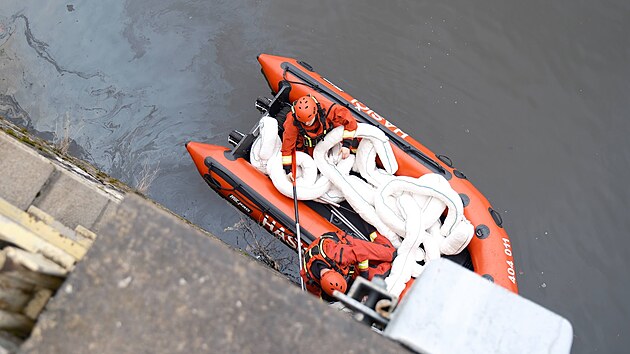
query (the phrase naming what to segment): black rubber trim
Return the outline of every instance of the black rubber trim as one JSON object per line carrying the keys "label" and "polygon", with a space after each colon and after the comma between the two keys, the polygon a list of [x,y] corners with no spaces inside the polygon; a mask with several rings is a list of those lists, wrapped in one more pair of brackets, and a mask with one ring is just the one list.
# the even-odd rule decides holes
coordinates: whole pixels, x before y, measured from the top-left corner
{"label": "black rubber trim", "polygon": [[462,201],[464,207],[468,206],[470,202],[470,198],[464,193],[459,193],[459,195]]}
{"label": "black rubber trim", "polygon": [[[317,92],[324,95],[331,101],[347,108],[356,116],[360,117],[362,122],[367,122],[378,127],[383,126],[373,118],[363,112],[357,111],[352,104],[342,97],[317,81],[294,65],[288,62],[282,62],[281,68],[297,77],[306,83]],[[381,129],[390,139],[394,143],[405,152],[409,154],[424,165],[433,171],[446,176],[446,171],[444,167],[405,141],[405,140],[388,129]]]}
{"label": "black rubber trim", "polygon": [[312,66],[306,62],[304,61],[297,61],[298,63],[299,64],[306,69],[312,72],[314,72],[314,70]]}
{"label": "black rubber trim", "polygon": [[444,155],[436,155],[437,158],[449,167],[453,168],[453,163],[451,159],[448,156]]}
{"label": "black rubber trim", "polygon": [[498,227],[503,228],[503,221],[501,216],[500,213],[493,209],[494,208],[489,207],[488,210],[492,217],[495,223]]}
{"label": "black rubber trim", "polygon": [[[255,204],[258,209],[269,214],[287,230],[291,232],[295,235],[297,234],[294,223],[292,218],[285,214],[259,194],[255,190],[233,174],[228,174],[223,170],[229,170],[226,168],[211,157],[206,157],[204,164],[209,168],[209,172],[216,173],[219,177],[223,179],[228,183],[232,185],[234,191],[238,192]],[[315,240],[315,236],[310,232],[301,226],[301,239],[308,244]],[[227,198],[223,196],[222,197],[227,200]],[[260,221],[254,220],[258,223]],[[222,188],[226,190],[230,189]]]}
{"label": "black rubber trim", "polygon": [[203,175],[203,177],[204,181],[214,190],[218,192],[218,191],[223,190],[233,191],[235,189],[233,188],[223,188],[220,183],[209,174],[207,173]]}
{"label": "black rubber trim", "polygon": [[466,175],[462,172],[458,170],[454,170],[453,173],[455,176],[461,179],[467,179]]}
{"label": "black rubber trim", "polygon": [[480,239],[485,239],[490,235],[490,231],[489,227],[483,224],[479,224],[475,229],[475,235]]}

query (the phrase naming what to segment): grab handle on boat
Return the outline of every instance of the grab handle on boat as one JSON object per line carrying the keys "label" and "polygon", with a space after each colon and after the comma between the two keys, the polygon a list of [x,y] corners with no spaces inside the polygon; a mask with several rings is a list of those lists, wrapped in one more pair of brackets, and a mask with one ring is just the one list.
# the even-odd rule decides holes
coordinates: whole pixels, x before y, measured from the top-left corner
{"label": "grab handle on boat", "polygon": [[488,210],[497,226],[502,227],[500,228],[504,227],[502,225],[503,221],[501,216],[499,212],[490,207]]}
{"label": "grab handle on boat", "polygon": [[449,167],[453,168],[453,163],[451,159],[448,156],[444,155],[436,155],[437,158],[444,163]]}
{"label": "grab handle on boat", "polygon": [[220,183],[209,174],[205,174],[204,173],[203,178],[210,187],[215,190],[222,190],[223,188]]}
{"label": "grab handle on boat", "polygon": [[441,165],[413,147],[406,145],[403,149],[406,153],[414,155],[425,162],[444,175],[447,175],[447,171]]}
{"label": "grab handle on boat", "polygon": [[[228,175],[222,172],[221,170],[216,168],[210,158],[206,158],[204,163],[208,169],[208,173],[204,174],[203,177],[204,181],[213,189],[218,191],[219,190],[233,191],[236,190],[236,182]],[[211,176],[211,172],[216,174],[227,182],[233,188],[227,188],[222,186],[220,182]]]}

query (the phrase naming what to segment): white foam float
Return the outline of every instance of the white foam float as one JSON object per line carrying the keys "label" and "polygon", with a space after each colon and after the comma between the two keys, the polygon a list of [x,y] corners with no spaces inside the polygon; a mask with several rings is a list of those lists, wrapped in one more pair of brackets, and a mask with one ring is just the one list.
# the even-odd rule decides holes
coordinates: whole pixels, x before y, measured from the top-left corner
{"label": "white foam float", "polygon": [[[346,159],[340,159],[340,145],[344,128],[338,127],[329,132],[315,147],[313,157],[301,152],[296,152],[297,176],[296,180],[298,200],[315,200],[326,203],[339,203],[345,199],[360,216],[391,241],[398,250],[398,255],[392,265],[392,270],[386,281],[389,291],[398,296],[408,280],[419,275],[423,269],[418,262],[426,262],[439,258],[442,254],[451,255],[461,252],[471,240],[474,230],[472,224],[464,217],[462,200],[445,178],[437,174],[427,174],[417,178],[394,175],[398,166],[387,136],[378,128],[368,124],[358,123],[355,137],[361,139],[356,156],[352,155]],[[269,175],[277,189],[288,198],[293,198],[292,182],[287,178],[281,163],[280,141],[277,132],[277,120],[264,116],[259,125],[260,134],[253,146],[250,158],[253,165]],[[359,173],[362,178],[349,174],[351,169]],[[445,210],[448,210],[444,222],[439,221]],[[376,166],[376,157],[381,161],[383,168]]]}

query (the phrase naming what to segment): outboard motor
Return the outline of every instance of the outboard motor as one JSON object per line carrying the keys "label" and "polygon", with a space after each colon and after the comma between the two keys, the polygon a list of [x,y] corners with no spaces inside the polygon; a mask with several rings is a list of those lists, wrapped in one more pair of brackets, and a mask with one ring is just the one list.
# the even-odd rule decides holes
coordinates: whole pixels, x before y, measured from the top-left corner
{"label": "outboard motor", "polygon": [[258,97],[255,102],[255,106],[258,111],[262,114],[266,114],[269,111],[272,100],[266,97]]}
{"label": "outboard motor", "polygon": [[234,147],[235,147],[238,145],[245,135],[237,130],[234,130],[229,134],[228,139],[228,143]]}

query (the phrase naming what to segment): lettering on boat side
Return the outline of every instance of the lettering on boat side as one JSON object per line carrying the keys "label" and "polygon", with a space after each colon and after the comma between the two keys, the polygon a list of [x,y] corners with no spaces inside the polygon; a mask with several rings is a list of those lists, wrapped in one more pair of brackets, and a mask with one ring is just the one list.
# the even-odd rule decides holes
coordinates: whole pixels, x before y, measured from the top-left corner
{"label": "lettering on boat side", "polygon": [[285,228],[278,223],[272,218],[268,214],[264,214],[260,225],[267,229],[271,233],[276,237],[280,239],[284,242],[291,247],[295,249],[296,247],[296,237],[285,232]]}
{"label": "lettering on boat side", "polygon": [[368,107],[354,98],[351,102],[354,106],[357,111],[363,112],[379,122],[399,136],[404,139],[409,136],[393,124],[372,110]]}
{"label": "lettering on boat side", "polygon": [[235,195],[231,194],[230,194],[228,198],[238,207],[242,209],[244,211],[249,214],[252,210],[240,201]]}
{"label": "lettering on boat side", "polygon": [[[514,264],[512,260],[506,260],[506,264],[508,265],[507,271],[508,275],[508,279],[513,283],[516,284],[515,273]],[[504,252],[507,256],[512,257],[512,254],[510,240],[506,238],[502,238],[504,247]]]}

